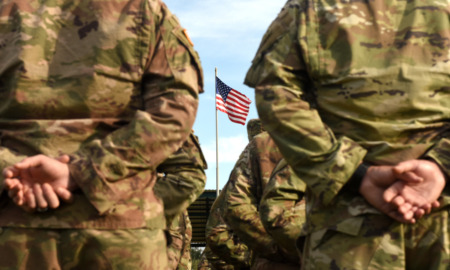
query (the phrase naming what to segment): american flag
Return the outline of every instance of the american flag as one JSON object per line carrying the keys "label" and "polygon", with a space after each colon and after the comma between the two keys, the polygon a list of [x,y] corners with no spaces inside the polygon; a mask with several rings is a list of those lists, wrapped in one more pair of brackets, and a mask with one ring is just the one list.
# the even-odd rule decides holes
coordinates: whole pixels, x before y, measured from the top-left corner
{"label": "american flag", "polygon": [[228,114],[229,119],[233,122],[245,125],[247,115],[249,111],[249,107],[251,100],[243,94],[233,89],[225,84],[216,76],[216,108],[224,113]]}

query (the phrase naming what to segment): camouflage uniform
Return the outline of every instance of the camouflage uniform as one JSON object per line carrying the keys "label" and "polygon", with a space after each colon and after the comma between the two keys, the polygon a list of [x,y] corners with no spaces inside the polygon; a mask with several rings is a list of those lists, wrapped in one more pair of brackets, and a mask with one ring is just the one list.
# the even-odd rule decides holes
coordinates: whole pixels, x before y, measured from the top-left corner
{"label": "camouflage uniform", "polygon": [[192,263],[190,253],[190,247],[192,236],[192,227],[189,218],[187,210],[184,211],[184,212],[176,216],[168,228],[167,231],[171,239],[170,244],[167,248],[167,253],[169,264],[170,269],[179,269],[177,270],[191,269]]}
{"label": "camouflage uniform", "polygon": [[295,172],[307,185],[307,230],[312,232],[305,245],[305,269],[316,268],[387,268],[382,264],[391,264],[390,269],[407,267],[416,269],[447,267],[450,255],[448,241],[449,233],[447,207],[450,198],[448,188],[443,190],[440,208],[413,225],[400,224],[379,213],[358,194],[344,187],[361,162],[376,165],[393,165],[406,160],[429,157],[439,164],[446,176],[450,176],[450,100],[449,95],[450,75],[449,47],[450,43],[449,2],[425,0],[399,1],[378,0],[366,1],[324,1],[290,0],[266,32],[246,79],[246,84],[255,88],[257,110],[264,126],[278,145],[281,152]]}
{"label": "camouflage uniform", "polygon": [[225,200],[227,187],[230,182],[227,182],[223,189],[212,205],[209,217],[207,221],[205,234],[206,238],[206,243],[205,254],[209,264],[211,265],[212,269],[219,270],[249,269],[253,258],[251,252],[248,248],[237,236],[225,221],[224,218],[227,201]]}
{"label": "camouflage uniform", "polygon": [[189,217],[187,209],[183,214],[184,224],[185,224],[183,247],[181,251],[180,258],[177,269],[180,270],[188,270],[192,269],[191,247],[192,235],[193,231],[192,224]]}
{"label": "camouflage uniform", "polygon": [[[228,181],[212,206],[206,227],[206,235],[207,245],[205,253],[209,264],[211,265],[213,269],[249,269],[254,257],[246,244],[244,244],[234,232],[224,219],[228,205],[228,194],[231,190],[231,187],[237,166],[235,166]],[[247,132],[249,141],[250,141],[264,130],[259,119],[250,119],[247,124]],[[239,160],[248,155],[248,149],[246,148],[240,156]]]}
{"label": "camouflage uniform", "polygon": [[200,260],[198,264],[197,270],[211,270],[212,268],[212,267],[207,258],[207,253],[211,253],[210,257],[217,256],[212,253],[212,252],[209,248],[207,245],[203,250],[201,254]]}
{"label": "camouflage uniform", "polygon": [[188,215],[187,208],[192,202],[196,200],[203,190],[206,182],[206,176],[204,170],[208,167],[202,153],[198,139],[192,132],[183,145],[183,146],[156,168],[160,176],[154,187],[155,195],[163,200],[168,233],[171,237],[170,245],[168,247],[168,257],[170,269],[191,269],[190,252],[190,240],[192,237],[192,229]]}
{"label": "camouflage uniform", "polygon": [[[306,232],[306,218],[305,199],[306,184],[298,178],[283,158],[277,165],[273,171],[269,181],[264,189],[261,201],[259,205],[259,209],[261,220],[266,230],[273,238],[277,244],[283,251],[287,252],[286,256],[292,260],[296,260],[296,264],[301,260],[297,250],[297,242],[303,243]],[[302,253],[301,244],[298,249]],[[289,197],[284,196],[289,193]],[[288,189],[290,192],[286,194]]]}
{"label": "camouflage uniform", "polygon": [[268,234],[263,225],[259,213],[259,206],[262,195],[273,171],[277,164],[282,158],[281,154],[273,141],[267,132],[263,132],[252,139],[240,156],[234,167],[226,186],[224,199],[227,203],[227,207],[225,213],[225,219],[236,235],[254,252],[256,256],[264,258],[271,261],[279,261],[284,262],[289,258],[291,262],[298,263],[298,259],[294,252],[294,257],[288,258],[284,256],[287,252],[281,250],[272,236]]}
{"label": "camouflage uniform", "polygon": [[[0,256],[0,266],[33,267],[50,264],[52,256],[66,248],[68,261],[60,260],[61,268],[88,268],[103,260],[106,266],[95,269],[110,269],[112,264],[127,269],[161,269],[166,267],[167,260],[163,230],[165,223],[162,202],[152,193],[156,179],[156,167],[183,144],[188,136],[193,124],[198,104],[198,93],[202,91],[202,72],[198,57],[177,20],[162,2],[155,0],[138,0],[108,1],[86,0],[24,1],[12,0],[0,2],[0,116],[1,152],[0,170],[28,156],[42,154],[53,157],[68,153],[71,157],[69,167],[71,176],[79,187],[75,194],[74,202],[44,213],[27,213],[11,202],[4,191],[1,198],[0,249],[9,256]],[[44,246],[48,233],[48,241],[58,245]],[[37,246],[24,252],[23,246]],[[24,237],[16,239],[15,233]],[[33,265],[36,258],[40,262]]]}

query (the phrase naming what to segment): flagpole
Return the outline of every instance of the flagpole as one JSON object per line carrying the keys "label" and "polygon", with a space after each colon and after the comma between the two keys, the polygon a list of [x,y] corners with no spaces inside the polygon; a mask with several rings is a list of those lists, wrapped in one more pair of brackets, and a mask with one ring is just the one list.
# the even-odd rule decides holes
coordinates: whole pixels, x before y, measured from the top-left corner
{"label": "flagpole", "polygon": [[[218,144],[218,113],[217,106],[216,97],[215,95],[214,98],[215,102],[216,124],[216,199],[219,195],[219,163]],[[217,90],[217,82],[216,84],[217,78],[217,67],[215,67],[215,94],[216,96]]]}

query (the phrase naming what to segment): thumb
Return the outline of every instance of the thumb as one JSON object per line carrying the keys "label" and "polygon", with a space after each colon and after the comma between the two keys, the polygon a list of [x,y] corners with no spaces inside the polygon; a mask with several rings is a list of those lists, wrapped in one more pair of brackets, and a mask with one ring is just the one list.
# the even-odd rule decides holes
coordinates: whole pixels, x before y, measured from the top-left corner
{"label": "thumb", "polygon": [[61,162],[66,164],[69,163],[70,159],[71,158],[67,155],[65,154],[63,155],[62,155],[56,158],[56,160],[57,160]]}
{"label": "thumb", "polygon": [[394,174],[398,179],[403,181],[406,182],[415,183],[419,183],[424,181],[423,177],[419,176],[415,173],[411,171],[407,171],[399,174],[395,172],[394,173]]}
{"label": "thumb", "polygon": [[38,167],[42,165],[42,161],[44,157],[43,155],[35,155],[37,156],[28,157],[23,160],[20,162],[15,164],[14,167],[18,169],[26,169],[32,167]]}

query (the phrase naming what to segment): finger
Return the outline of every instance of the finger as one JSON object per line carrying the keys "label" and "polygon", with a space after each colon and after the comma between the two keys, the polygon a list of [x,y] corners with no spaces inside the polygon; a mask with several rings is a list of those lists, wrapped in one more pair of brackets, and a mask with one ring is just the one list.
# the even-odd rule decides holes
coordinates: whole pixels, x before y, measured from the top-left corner
{"label": "finger", "polygon": [[383,200],[388,203],[392,203],[393,200],[400,195],[400,192],[403,187],[403,183],[401,182],[395,182],[395,183],[388,187],[383,193]]}
{"label": "finger", "polygon": [[60,187],[58,188],[56,188],[55,192],[62,200],[68,203],[71,203],[73,200],[73,193],[68,190],[64,188]]}
{"label": "finger", "polygon": [[421,208],[419,208],[415,210],[414,213],[415,218],[418,219],[422,218],[425,214],[425,211]]}
{"label": "finger", "polygon": [[431,202],[432,208],[436,208],[440,207],[440,202],[438,201],[436,201],[432,203]]}
{"label": "finger", "polygon": [[409,160],[407,161],[401,162],[395,166],[393,168],[394,173],[397,174],[401,174],[404,172],[411,171],[415,171],[418,165],[418,164],[417,160]]}
{"label": "finger", "polygon": [[396,196],[391,202],[391,204],[395,206],[396,208],[400,208],[401,206],[405,204],[405,199],[403,197],[399,195],[400,196]]}
{"label": "finger", "polygon": [[25,201],[25,200],[24,196],[23,191],[20,190],[16,195],[11,197],[13,201],[17,206],[21,206],[24,205]]}
{"label": "finger", "polygon": [[389,216],[394,219],[398,221],[398,222],[405,223],[414,223],[417,221],[413,218],[407,218],[412,215],[405,215],[398,213],[400,212],[394,211],[392,211],[388,213]]}
{"label": "finger", "polygon": [[29,189],[25,194],[26,205],[31,209],[36,209],[36,197],[35,197],[32,189]]}
{"label": "finger", "polygon": [[15,167],[11,166],[12,167],[8,167],[3,170],[3,175],[5,178],[9,178],[16,177],[19,175],[19,172]]}
{"label": "finger", "polygon": [[21,182],[17,179],[5,179],[5,188],[8,189],[12,190],[13,189],[18,188],[22,188],[22,186]]}
{"label": "finger", "polygon": [[16,187],[22,188],[24,187],[22,183],[19,179],[15,178],[7,178],[9,179],[5,179],[5,188],[7,189],[11,189],[18,188]]}
{"label": "finger", "polygon": [[423,177],[418,176],[416,173],[409,171],[408,172],[404,172],[400,174],[395,173],[396,178],[397,178],[403,181],[411,183],[419,183],[424,181]]}
{"label": "finger", "polygon": [[61,162],[63,163],[67,163],[65,164],[69,163],[70,159],[71,158],[67,155],[66,154],[62,155],[57,158],[56,159]]}
{"label": "finger", "polygon": [[33,192],[36,199],[37,207],[40,208],[47,208],[48,206],[48,204],[44,196],[42,188],[40,184],[35,184],[33,187]]}
{"label": "finger", "polygon": [[42,189],[44,197],[48,204],[50,208],[55,209],[60,205],[59,199],[53,188],[52,188],[50,184],[46,183],[45,182],[42,186]]}
{"label": "finger", "polygon": [[404,203],[398,207],[399,214],[400,213],[404,215],[406,215],[408,213],[414,213],[412,209],[412,205],[410,203],[406,202]]}
{"label": "finger", "polygon": [[432,207],[431,203],[427,203],[423,205],[420,207],[423,211],[424,209],[425,214],[427,214],[431,213]]}

